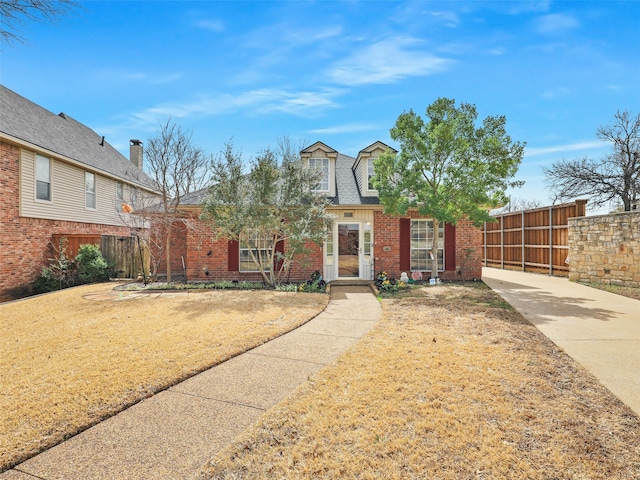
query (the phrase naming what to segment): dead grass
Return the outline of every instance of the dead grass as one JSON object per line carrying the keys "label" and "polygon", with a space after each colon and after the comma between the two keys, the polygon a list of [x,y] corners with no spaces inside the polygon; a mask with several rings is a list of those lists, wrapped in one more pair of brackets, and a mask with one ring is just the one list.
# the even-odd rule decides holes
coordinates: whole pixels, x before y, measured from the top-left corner
{"label": "dead grass", "polygon": [[598,289],[630,298],[640,300],[640,288],[634,287],[629,287],[612,285],[597,283],[583,283],[583,285]]}
{"label": "dead grass", "polygon": [[383,319],[369,335],[284,402],[270,410],[255,427],[248,430],[207,465],[201,477],[209,479],[305,478],[404,479],[640,479],[640,419],[584,370],[483,284],[423,288],[403,297],[383,300]]}
{"label": "dead grass", "polygon": [[171,293],[144,295],[112,291],[113,283],[75,288],[0,306],[0,472],[144,398],[196,373],[292,329],[313,317],[326,306],[328,296],[320,295],[264,291],[227,291]]}

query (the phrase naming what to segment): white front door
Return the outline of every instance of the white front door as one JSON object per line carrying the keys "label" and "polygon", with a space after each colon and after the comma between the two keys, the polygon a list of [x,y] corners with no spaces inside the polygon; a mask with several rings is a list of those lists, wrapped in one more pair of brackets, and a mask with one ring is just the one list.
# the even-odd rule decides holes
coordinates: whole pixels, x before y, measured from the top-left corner
{"label": "white front door", "polygon": [[324,276],[327,281],[338,279],[350,279],[371,280],[373,276],[372,237],[372,229],[371,222],[353,220],[334,223],[325,243],[324,268]]}
{"label": "white front door", "polygon": [[361,234],[360,223],[337,223],[336,247],[337,251],[336,266],[338,278],[360,278],[361,266]]}

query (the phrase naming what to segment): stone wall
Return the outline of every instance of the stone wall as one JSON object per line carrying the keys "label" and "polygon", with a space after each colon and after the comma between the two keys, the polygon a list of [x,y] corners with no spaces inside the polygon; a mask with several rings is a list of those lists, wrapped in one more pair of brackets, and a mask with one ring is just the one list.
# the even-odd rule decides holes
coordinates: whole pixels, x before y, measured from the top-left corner
{"label": "stone wall", "polygon": [[573,218],[569,220],[569,279],[573,281],[608,284],[622,286],[640,287],[640,213],[635,211],[605,215]]}

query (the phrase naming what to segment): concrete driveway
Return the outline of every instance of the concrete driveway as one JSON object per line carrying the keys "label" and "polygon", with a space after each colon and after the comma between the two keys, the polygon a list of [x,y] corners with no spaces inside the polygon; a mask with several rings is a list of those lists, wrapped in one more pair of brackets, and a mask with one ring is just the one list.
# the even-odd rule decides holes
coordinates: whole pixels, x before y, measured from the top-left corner
{"label": "concrete driveway", "polygon": [[483,268],[483,281],[499,294],[542,332],[574,359],[592,373],[616,396],[640,416],[640,301],[570,282],[565,278],[491,268]]}

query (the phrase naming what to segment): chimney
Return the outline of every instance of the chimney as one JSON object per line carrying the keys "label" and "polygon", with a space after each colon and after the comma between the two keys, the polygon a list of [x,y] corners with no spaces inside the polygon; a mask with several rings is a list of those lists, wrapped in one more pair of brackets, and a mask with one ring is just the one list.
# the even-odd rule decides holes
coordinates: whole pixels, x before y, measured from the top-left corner
{"label": "chimney", "polygon": [[143,152],[142,141],[135,139],[130,139],[130,160],[132,164],[133,164],[141,170],[142,170],[143,166]]}

